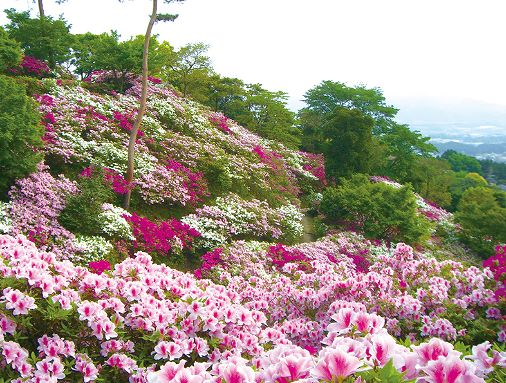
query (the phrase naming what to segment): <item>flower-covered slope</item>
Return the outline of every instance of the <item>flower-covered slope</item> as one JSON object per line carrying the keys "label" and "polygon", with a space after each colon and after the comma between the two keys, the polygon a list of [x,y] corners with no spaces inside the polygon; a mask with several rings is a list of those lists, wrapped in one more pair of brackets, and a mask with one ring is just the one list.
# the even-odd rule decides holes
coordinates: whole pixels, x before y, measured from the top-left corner
{"label": "flower-covered slope", "polygon": [[[243,196],[262,197],[276,195],[282,203],[296,198],[301,188],[324,181],[322,158],[287,149],[280,144],[260,138],[220,114],[212,112],[196,103],[178,96],[174,91],[160,84],[150,83],[148,104],[136,145],[135,185],[143,201],[149,204],[176,204],[185,205],[198,203],[208,196],[210,187],[222,193],[229,191],[241,192]],[[68,164],[87,166],[91,164],[111,169],[121,175],[126,172],[127,144],[138,104],[139,83],[133,80],[133,85],[125,95],[113,95],[95,94],[77,85],[65,86],[52,84],[47,93],[38,97],[46,131],[44,138],[46,154],[56,157]]]}
{"label": "flower-covered slope", "polygon": [[[0,233],[25,234],[46,249],[83,264],[106,257],[111,251],[120,252],[133,240],[140,245],[146,241],[147,232],[156,231],[153,241],[169,241],[162,251],[165,255],[180,248],[181,237],[175,233],[166,236],[160,228],[177,225],[201,238],[194,243],[200,250],[211,250],[214,246],[226,244],[233,239],[256,238],[262,240],[295,241],[302,235],[300,204],[300,194],[320,189],[326,183],[322,157],[288,149],[281,144],[263,139],[223,116],[178,95],[169,87],[152,79],[148,88],[148,104],[135,147],[135,177],[132,185],[127,185],[123,175],[126,171],[129,134],[136,114],[140,84],[137,78],[131,77],[131,88],[124,94],[103,91],[101,82],[107,80],[108,73],[95,73],[87,83],[42,80],[41,91],[35,98],[39,102],[42,122],[45,128],[44,143],[45,165],[41,164],[37,172],[17,182],[10,193],[10,203],[0,205]],[[63,224],[60,216],[69,197],[81,194],[79,180],[96,176],[96,169],[103,173],[104,181],[116,195],[115,201],[107,200],[95,221],[98,229],[94,235],[73,232]],[[121,198],[129,189],[133,190],[133,207],[143,218],[133,222],[129,213],[120,208]],[[173,217],[175,213],[185,216],[182,223],[149,222],[160,217]],[[101,89],[92,92],[86,88]]]}
{"label": "flower-covered slope", "polygon": [[[483,382],[490,377],[497,376],[506,365],[506,354],[491,349],[488,341],[476,346],[466,355],[441,339],[435,338],[410,347],[398,343],[385,328],[385,317],[368,313],[367,304],[338,300],[331,305],[331,314],[325,318],[315,317],[323,325],[313,331],[321,343],[303,341],[305,348],[291,342],[299,324],[306,325],[303,313],[291,312],[286,321],[279,317],[282,307],[272,305],[272,299],[279,299],[280,295],[262,283],[259,277],[252,282],[250,291],[237,291],[235,282],[224,286],[154,264],[148,254],[141,252],[117,265],[111,273],[97,275],[68,261],[59,261],[54,254],[40,251],[24,237],[0,236],[0,267],[2,290],[0,297],[0,352],[4,362],[0,367],[0,376],[6,381],[21,383],[96,381],[142,383],[224,382],[229,383],[252,382],[331,382],[406,381],[416,378],[418,382]],[[294,264],[291,269],[317,267],[319,261],[316,256],[314,261]],[[268,294],[261,299],[251,299],[253,291],[263,290]],[[312,293],[303,288],[298,299],[311,298]],[[400,248],[397,252],[404,254],[409,250]],[[376,380],[386,375],[388,380]],[[276,326],[276,317],[282,321]]]}

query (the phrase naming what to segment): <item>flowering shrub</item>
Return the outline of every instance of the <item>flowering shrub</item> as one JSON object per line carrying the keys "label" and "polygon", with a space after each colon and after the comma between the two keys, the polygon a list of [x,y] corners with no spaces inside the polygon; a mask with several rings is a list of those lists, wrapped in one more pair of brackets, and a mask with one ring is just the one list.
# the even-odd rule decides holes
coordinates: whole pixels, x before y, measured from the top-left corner
{"label": "flowering shrub", "polygon": [[498,282],[497,289],[495,293],[497,298],[506,301],[506,245],[500,245],[496,247],[496,252],[494,256],[492,256],[483,262],[483,266],[488,268],[493,272],[494,278]]}
{"label": "flowering shrub", "polygon": [[[263,246],[250,247],[247,243],[235,243],[222,251],[219,262],[211,272],[201,269],[202,274],[224,283],[253,307],[262,310],[269,319],[268,323],[281,329],[294,342],[303,347],[317,347],[323,336],[330,317],[340,308],[352,302],[359,302],[364,309],[386,317],[386,328],[395,336],[404,337],[408,336],[423,337],[437,336],[447,340],[458,340],[472,344],[482,341],[506,340],[506,330],[501,319],[501,303],[494,294],[496,284],[489,269],[481,270],[475,267],[467,267],[455,261],[438,261],[427,254],[414,253],[411,247],[403,244],[390,248],[366,240],[356,235],[341,235],[324,238],[316,242],[289,247],[278,245],[273,247]],[[359,256],[362,262],[356,262]]]}
{"label": "flowering shrub", "polygon": [[132,232],[135,238],[134,247],[141,250],[151,252],[157,252],[166,255],[173,253],[178,253],[187,248],[191,248],[192,243],[194,239],[200,236],[200,233],[186,224],[174,219],[168,221],[154,222],[145,217],[141,217],[135,213],[123,217],[131,224]]}
{"label": "flowering shrub", "polygon": [[[1,268],[0,325],[0,375],[11,382],[42,381],[126,381],[143,383],[220,381],[225,382],[342,381],[348,377],[352,381],[402,381],[412,379],[428,382],[485,382],[485,378],[493,379],[506,365],[506,354],[492,349],[488,342],[473,347],[472,353],[463,354],[451,344],[436,338],[408,347],[399,344],[385,329],[385,318],[367,312],[360,303],[343,302],[335,306],[324,332],[323,343],[316,349],[306,350],[291,343],[280,329],[268,326],[266,315],[251,306],[263,307],[266,302],[245,299],[227,287],[216,285],[207,280],[198,281],[191,276],[153,263],[147,254],[141,253],[116,265],[113,271],[98,274],[65,261],[58,261],[52,253],[40,252],[23,237],[0,236],[0,255],[5,265]],[[391,380],[378,380],[387,373]],[[14,283],[16,287],[3,287],[6,283]]]}
{"label": "flowering shrub", "polygon": [[228,125],[228,118],[222,114],[217,112],[214,112],[209,114],[209,121],[213,124],[218,128],[224,132],[227,133],[231,134],[232,132]]}
{"label": "flowering shrub", "polygon": [[101,231],[107,236],[111,238],[129,240],[134,240],[135,238],[133,235],[131,227],[127,220],[130,215],[127,211],[120,207],[107,203],[102,204],[102,212],[98,216]]}
{"label": "flowering shrub", "polygon": [[23,179],[18,180],[8,193],[11,201],[9,214],[12,226],[9,233],[13,234],[26,233],[38,245],[46,249],[54,251],[61,255],[66,256],[73,253],[74,249],[71,243],[74,238],[73,234],[59,224],[58,218],[65,206],[66,196],[75,195],[78,191],[76,183],[69,180],[61,175],[55,179],[48,171],[48,167],[43,164],[39,164],[38,171]]}
{"label": "flowering shrub", "polygon": [[0,200],[0,234],[5,234],[9,233],[12,229],[12,221],[10,216],[11,204],[9,203],[1,202]]}
{"label": "flowering shrub", "polygon": [[210,249],[226,243],[235,238],[255,237],[259,238],[293,240],[302,236],[303,228],[301,223],[302,215],[295,206],[289,205],[274,209],[269,206],[265,201],[254,200],[246,201],[233,194],[223,197],[218,197],[212,206],[207,205],[196,210],[196,213],[183,217],[182,221],[195,229],[201,234],[201,238],[197,242],[198,246]]}
{"label": "flowering shrub", "polygon": [[[312,170],[306,170],[308,164],[313,169],[318,162],[302,153],[289,150],[281,145],[262,139],[222,116],[212,113],[191,101],[180,98],[174,91],[164,85],[150,82],[148,87],[149,99],[142,125],[144,135],[140,135],[136,143],[135,171],[136,191],[132,194],[134,199],[139,197],[148,204],[166,204],[195,205],[208,196],[207,183],[214,182],[215,170],[219,170],[228,181],[218,183],[221,189],[212,191],[222,195],[233,190],[248,198],[255,197],[279,204],[295,198],[303,188],[305,192],[318,187],[320,182]],[[123,194],[128,186],[121,177],[126,171],[128,138],[140,92],[140,83],[135,76],[127,80],[131,85],[126,94],[110,96],[94,94],[78,86],[62,86],[52,83],[50,94],[38,95],[45,132],[45,152],[66,162],[85,167],[91,164],[110,169],[109,179],[116,193]],[[254,153],[254,148],[261,148],[272,157],[276,166],[270,166]],[[92,83],[105,81],[112,75],[106,72],[96,72],[88,79]],[[221,134],[228,129],[234,134]]]}
{"label": "flowering shrub", "polygon": [[107,270],[111,270],[111,266],[109,262],[105,260],[100,260],[98,261],[93,261],[88,263],[89,268],[95,273],[100,275],[101,274],[105,271]]}
{"label": "flowering shrub", "polygon": [[10,69],[10,72],[14,74],[32,76],[36,77],[41,78],[48,76],[51,72],[49,66],[43,61],[39,60],[32,56],[25,55],[23,58],[21,63],[19,67]]}
{"label": "flowering shrub", "polygon": [[102,237],[98,236],[84,236],[78,235],[74,242],[75,248],[80,250],[82,252],[77,257],[69,256],[69,259],[73,261],[76,265],[84,265],[90,262],[100,260],[106,257],[113,250],[113,245],[108,241]]}

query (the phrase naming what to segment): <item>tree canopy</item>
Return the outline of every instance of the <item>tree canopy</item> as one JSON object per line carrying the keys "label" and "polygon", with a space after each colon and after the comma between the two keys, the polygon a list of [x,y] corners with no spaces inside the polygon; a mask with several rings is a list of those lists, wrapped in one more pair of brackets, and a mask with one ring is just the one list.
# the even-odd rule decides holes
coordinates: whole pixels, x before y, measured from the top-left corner
{"label": "tree canopy", "polygon": [[19,42],[25,54],[47,62],[51,69],[55,69],[57,65],[61,64],[67,61],[71,56],[72,35],[70,33],[70,26],[63,18],[55,19],[44,15],[39,18],[30,18],[29,12],[16,12],[13,8],[5,11],[10,23],[6,25],[6,29],[10,37]]}

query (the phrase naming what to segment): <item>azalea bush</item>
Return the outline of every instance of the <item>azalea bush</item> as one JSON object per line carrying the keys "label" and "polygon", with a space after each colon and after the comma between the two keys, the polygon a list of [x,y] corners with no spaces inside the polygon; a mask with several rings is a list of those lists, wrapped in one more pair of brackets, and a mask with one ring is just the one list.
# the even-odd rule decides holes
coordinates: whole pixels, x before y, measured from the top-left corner
{"label": "azalea bush", "polygon": [[196,238],[200,237],[200,233],[188,225],[176,219],[164,221],[155,222],[145,217],[141,217],[134,212],[133,214],[125,215],[124,218],[131,226],[133,235],[135,239],[133,243],[134,249],[146,251],[152,253],[159,254],[161,261],[171,259],[173,264],[178,262],[174,260],[174,257],[179,258],[183,257],[183,250],[192,249],[192,244]]}
{"label": "azalea bush", "polygon": [[10,204],[7,212],[11,225],[9,233],[14,234],[25,234],[35,243],[45,249],[53,251],[64,257],[74,254],[75,249],[72,244],[74,234],[61,225],[58,218],[64,209],[68,196],[76,195],[79,191],[76,183],[63,176],[53,177],[45,164],[39,163],[37,171],[25,178],[18,180],[9,192]]}
{"label": "azalea bush", "polygon": [[206,249],[210,249],[228,242],[235,238],[282,239],[289,242],[300,238],[303,232],[302,221],[302,214],[294,205],[285,205],[275,209],[271,208],[267,202],[256,200],[242,200],[238,195],[230,194],[225,197],[218,197],[213,205],[206,205],[201,208],[197,209],[195,213],[183,217],[182,221],[201,233],[201,238],[197,241],[197,245]]}
{"label": "azalea bush", "polygon": [[279,244],[274,246],[255,242],[237,242],[223,249],[212,267],[203,267],[198,273],[224,284],[236,293],[252,307],[262,310],[268,319],[269,324],[283,330],[290,340],[303,347],[318,347],[330,318],[337,310],[351,302],[386,318],[386,328],[396,337],[417,339],[436,336],[449,341],[459,341],[471,345],[486,341],[506,341],[506,329],[502,312],[505,308],[504,303],[494,292],[503,284],[494,279],[492,270],[466,266],[456,261],[438,261],[428,253],[416,253],[410,246],[400,244],[390,247],[378,242],[371,242],[357,235],[342,234],[335,236],[330,236],[315,242],[288,247]]}
{"label": "azalea bush", "polygon": [[267,317],[262,311],[263,301],[250,302],[229,288],[179,272],[162,265],[153,264],[149,255],[141,252],[117,265],[110,271],[95,264],[95,273],[66,261],[58,261],[52,253],[38,251],[32,242],[21,236],[16,237],[0,236],[0,256],[3,263],[0,302],[0,376],[14,383],[49,381],[93,381],[154,383],[183,382],[266,382],[303,380],[308,381],[365,381],[398,382],[414,379],[427,382],[483,382],[499,377],[506,364],[506,355],[486,342],[463,352],[451,344],[436,338],[408,346],[398,343],[385,328],[386,321],[382,316],[369,313],[360,303],[344,302],[336,305],[318,348],[305,349],[292,343],[281,329],[269,326]]}

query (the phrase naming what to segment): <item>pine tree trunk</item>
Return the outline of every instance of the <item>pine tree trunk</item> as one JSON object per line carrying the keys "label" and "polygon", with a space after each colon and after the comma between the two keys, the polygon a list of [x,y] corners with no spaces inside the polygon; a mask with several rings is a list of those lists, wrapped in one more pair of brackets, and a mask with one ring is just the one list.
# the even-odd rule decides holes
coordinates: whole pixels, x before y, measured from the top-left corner
{"label": "pine tree trunk", "polygon": [[[133,181],[134,169],[134,157],[135,143],[138,131],[141,125],[142,119],[146,108],[147,94],[148,60],[148,56],[149,46],[152,29],[156,21],[157,15],[157,0],[152,0],[152,12],[145,36],[143,55],[142,80],[142,86],[140,103],[137,115],[133,126],[130,135],[128,150],[128,158],[126,180],[127,184],[131,186]],[[131,188],[129,188],[124,201],[124,208],[129,210],[131,195]]]}
{"label": "pine tree trunk", "polygon": [[43,5],[43,0],[38,0],[39,16],[42,19],[45,15]]}

